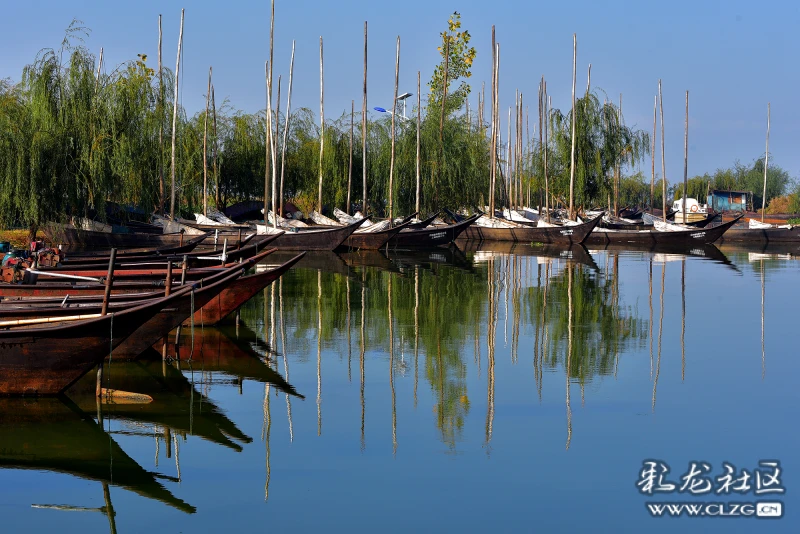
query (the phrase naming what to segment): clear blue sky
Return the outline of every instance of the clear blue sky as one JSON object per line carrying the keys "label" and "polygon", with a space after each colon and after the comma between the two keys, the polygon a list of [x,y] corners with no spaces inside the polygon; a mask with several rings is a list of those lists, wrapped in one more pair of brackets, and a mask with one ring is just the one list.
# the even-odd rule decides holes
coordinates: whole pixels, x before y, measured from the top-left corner
{"label": "clear blue sky", "polygon": [[[401,37],[400,91],[416,92],[416,71],[422,71],[423,88],[439,58],[436,48],[450,12],[458,10],[478,52],[473,71],[471,105],[475,106],[481,81],[489,81],[491,65],[491,24],[495,24],[501,48],[501,108],[505,117],[517,88],[526,96],[533,127],[538,79],[545,74],[554,107],[570,107],[572,34],[578,34],[578,89],[585,88],[587,65],[592,63],[592,84],[617,101],[621,92],[626,123],[651,131],[653,101],[659,77],[663,82],[666,129],[667,174],[670,184],[683,179],[684,93],[690,90],[689,176],[731,165],[736,158],[748,163],[765,152],[767,101],[772,103],[771,160],[787,169],[793,178],[800,176],[800,115],[796,97],[800,87],[800,4],[794,2],[676,1],[659,4],[639,1],[571,2],[404,1],[391,10],[390,3],[358,0],[336,2],[281,0],[276,1],[275,72],[287,78],[292,39],[297,41],[293,105],[319,110],[318,36],[325,38],[325,117],[335,117],[349,109],[352,98],[360,108],[364,20],[369,22],[369,108],[391,105],[394,76],[394,50],[396,35]],[[208,66],[213,66],[218,101],[225,96],[235,108],[251,112],[265,107],[263,63],[268,56],[269,2],[186,2],[141,0],[135,3],[74,1],[9,3],[3,7],[4,23],[0,38],[0,78],[19,79],[23,66],[31,61],[40,48],[59,46],[65,29],[74,17],[93,30],[86,44],[95,53],[103,46],[109,67],[145,52],[155,68],[158,14],[163,14],[165,64],[174,70],[181,7],[186,7],[182,99],[190,114],[203,108]],[[649,176],[650,161],[641,166]]]}

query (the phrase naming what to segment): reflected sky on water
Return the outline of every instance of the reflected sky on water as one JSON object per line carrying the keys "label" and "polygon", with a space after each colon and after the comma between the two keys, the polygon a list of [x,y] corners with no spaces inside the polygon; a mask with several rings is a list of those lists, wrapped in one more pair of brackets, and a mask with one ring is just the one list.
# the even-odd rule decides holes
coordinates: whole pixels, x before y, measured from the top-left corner
{"label": "reflected sky on water", "polygon": [[[240,319],[220,328],[183,328],[180,362],[110,362],[105,373],[109,387],[152,395],[153,404],[96,405],[92,375],[70,391],[68,400],[6,400],[0,403],[0,497],[5,528],[50,531],[216,531],[239,528],[389,531],[587,530],[648,531],[754,530],[798,531],[796,491],[800,434],[796,428],[800,395],[795,384],[800,368],[794,337],[800,256],[796,249],[705,247],[684,255],[668,251],[595,250],[503,245],[419,252],[314,254],[240,309]],[[719,476],[723,460],[751,470],[764,458],[782,461],[787,516],[777,521],[650,518],[636,484],[644,459],[664,460],[677,480],[691,461],[707,461]],[[661,500],[757,500],[752,494],[725,499],[671,495]]]}

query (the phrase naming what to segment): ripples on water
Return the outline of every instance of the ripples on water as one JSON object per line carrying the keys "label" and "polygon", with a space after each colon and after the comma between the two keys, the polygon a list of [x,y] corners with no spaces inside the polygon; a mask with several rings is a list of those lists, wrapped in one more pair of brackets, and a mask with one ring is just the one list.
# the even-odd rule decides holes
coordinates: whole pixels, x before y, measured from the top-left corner
{"label": "ripples on water", "polygon": [[[151,394],[153,404],[96,405],[93,375],[80,382],[65,399],[0,400],[0,498],[4,530],[69,531],[218,531],[238,528],[397,531],[511,530],[586,531],[601,525],[620,531],[674,530],[677,520],[649,518],[635,484],[644,458],[663,459],[681,474],[691,460],[706,460],[719,472],[722,460],[753,469],[760,459],[781,459],[789,497],[797,491],[798,407],[796,329],[798,254],[793,250],[699,249],[685,255],[633,251],[471,246],[425,252],[314,254],[242,308],[238,327],[184,329],[181,362],[110,362],[105,374],[111,388]],[[789,498],[786,518],[768,525],[796,531],[797,519]],[[754,519],[730,519],[725,528],[750,530]],[[706,529],[709,520],[680,520],[681,529]]]}

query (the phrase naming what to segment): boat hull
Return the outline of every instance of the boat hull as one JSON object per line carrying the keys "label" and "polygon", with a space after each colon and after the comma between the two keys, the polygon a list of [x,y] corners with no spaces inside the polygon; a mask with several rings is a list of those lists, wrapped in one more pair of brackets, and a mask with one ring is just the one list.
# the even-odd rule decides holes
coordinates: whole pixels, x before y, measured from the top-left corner
{"label": "boat hull", "polygon": [[388,243],[390,239],[409,226],[410,221],[392,228],[378,232],[354,232],[343,242],[343,247],[354,249],[367,250],[378,250],[382,248]]}
{"label": "boat hull", "polygon": [[240,277],[224,290],[214,297],[193,315],[195,323],[210,326],[217,324],[289,270],[305,256],[304,252],[275,268],[259,273]]}
{"label": "boat hull", "polygon": [[471,226],[478,216],[473,216],[466,220],[453,225],[430,227],[416,230],[410,229],[402,230],[388,241],[388,247],[397,249],[414,248],[425,248],[436,247],[449,244],[454,241],[466,230]]}
{"label": "boat hull", "polygon": [[62,392],[88,372],[108,355],[111,348],[117,348],[144,324],[188,294],[186,289],[166,298],[151,301],[147,304],[97,318],[82,320],[60,326],[40,328],[22,328],[0,331],[0,396],[22,396],[55,395]]}
{"label": "boat hull", "polygon": [[463,239],[470,239],[478,241],[504,241],[526,243],[561,244],[570,245],[583,243],[600,221],[602,215],[584,223],[572,226],[538,227],[495,228],[481,227],[473,225],[466,229],[462,235]]}
{"label": "boat hull", "polygon": [[733,228],[724,234],[720,239],[720,243],[734,243],[738,242],[757,243],[800,243],[800,227],[795,227],[791,228],[771,228],[763,229]]}
{"label": "boat hull", "polygon": [[331,251],[343,244],[345,240],[361,226],[362,220],[347,226],[336,228],[317,230],[312,230],[288,231],[277,237],[271,244],[273,246],[283,250],[299,250],[303,251],[312,250],[326,250]]}
{"label": "boat hull", "polygon": [[632,244],[641,246],[658,245],[680,248],[693,247],[698,245],[714,243],[734,225],[739,219],[737,219],[709,228],[694,229],[685,231],[663,232],[655,230],[635,231],[609,231],[595,230],[589,235],[584,244],[591,245],[622,244]]}

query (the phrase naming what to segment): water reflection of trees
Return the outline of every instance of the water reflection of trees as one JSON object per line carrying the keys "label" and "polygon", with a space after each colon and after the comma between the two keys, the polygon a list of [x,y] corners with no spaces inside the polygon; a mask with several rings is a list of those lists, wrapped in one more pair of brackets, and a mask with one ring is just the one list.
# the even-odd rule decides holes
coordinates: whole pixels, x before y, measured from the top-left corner
{"label": "water reflection of trees", "polygon": [[[560,366],[568,369],[570,377],[576,379],[582,384],[597,375],[614,375],[619,354],[634,345],[642,347],[648,336],[648,321],[637,316],[635,309],[620,305],[618,268],[613,269],[611,273],[596,273],[581,265],[575,265],[553,273],[547,265],[549,277],[540,285],[527,288],[521,302],[527,321],[537,329],[536,339],[542,342],[538,347],[538,368],[545,367],[552,368]],[[572,311],[573,330],[571,355],[567,351],[570,338],[570,307]]]}
{"label": "water reflection of trees", "polygon": [[[361,387],[363,392],[365,367],[382,364],[373,361],[375,353],[384,357],[390,373],[387,382],[394,393],[398,378],[406,373],[405,354],[414,353],[414,401],[416,406],[418,376],[424,377],[432,396],[434,420],[443,442],[453,451],[461,438],[470,408],[470,395],[467,387],[468,357],[474,357],[478,374],[485,364],[487,394],[486,443],[490,443],[494,416],[495,364],[496,342],[508,344],[513,364],[520,358],[520,339],[529,332],[535,332],[534,363],[537,388],[540,392],[543,368],[567,367],[569,379],[584,384],[597,375],[613,374],[619,354],[633,343],[644,344],[649,322],[638,317],[633,309],[620,303],[618,268],[615,264],[597,273],[597,266],[575,264],[563,257],[551,258],[488,253],[474,259],[474,267],[468,270],[449,264],[403,260],[396,262],[400,270],[381,270],[367,266],[352,266],[347,273],[296,268],[283,277],[279,294],[283,351],[290,347],[293,359],[307,360],[317,354],[318,347],[349,362],[356,342]],[[271,304],[257,300],[271,297],[267,292],[242,309],[242,318],[271,338]],[[394,444],[397,438],[397,404],[402,401],[393,396],[391,419]],[[570,295],[572,303],[572,354],[567,361]],[[320,404],[324,404],[322,378],[319,374]],[[362,406],[362,430],[365,416]]]}

